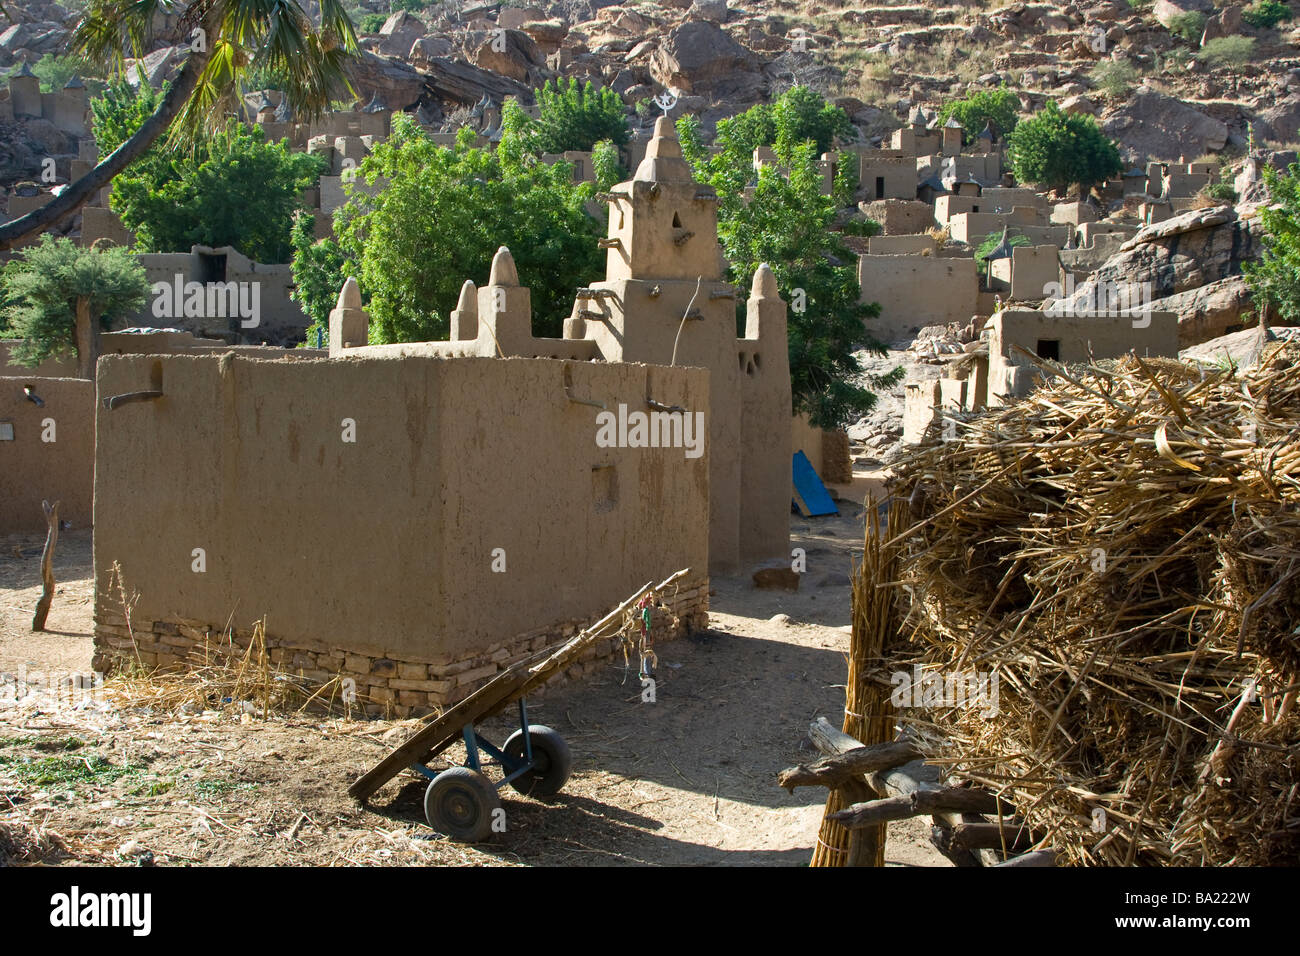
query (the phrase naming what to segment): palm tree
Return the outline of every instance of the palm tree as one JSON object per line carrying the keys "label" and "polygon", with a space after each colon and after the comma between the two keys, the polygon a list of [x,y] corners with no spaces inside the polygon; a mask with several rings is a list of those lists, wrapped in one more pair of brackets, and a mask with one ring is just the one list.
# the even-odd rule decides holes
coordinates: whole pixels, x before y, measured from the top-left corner
{"label": "palm tree", "polygon": [[[241,82],[252,70],[265,69],[283,78],[284,94],[302,116],[317,116],[328,107],[332,95],[351,88],[345,73],[348,60],[358,51],[355,29],[339,0],[320,0],[321,18],[317,27],[296,0],[195,0],[182,10],[181,26],[191,45],[188,57],[157,108],[136,133],[45,206],[0,226],[0,249],[6,249],[72,215],[101,188],[146,151],[166,131],[174,144],[190,141],[203,130],[219,127],[239,102]],[[72,36],[71,49],[87,62],[124,76],[126,50],[139,59],[148,51],[154,17],[158,12],[171,13],[183,7],[175,0],[90,0]]]}

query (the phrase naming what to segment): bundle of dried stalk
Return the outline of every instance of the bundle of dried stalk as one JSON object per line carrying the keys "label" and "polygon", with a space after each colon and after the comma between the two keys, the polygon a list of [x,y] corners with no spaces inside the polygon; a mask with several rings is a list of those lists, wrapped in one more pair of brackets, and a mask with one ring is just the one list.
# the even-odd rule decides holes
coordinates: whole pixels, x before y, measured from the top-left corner
{"label": "bundle of dried stalk", "polygon": [[892,671],[919,662],[942,675],[979,673],[998,676],[998,707],[990,717],[973,707],[909,710],[906,719],[943,731],[952,746],[934,750],[952,772],[1009,797],[1068,863],[1206,865],[1295,863],[1300,856],[1300,580],[1300,348],[1287,346],[1268,355],[1253,372],[1199,372],[1171,361],[1123,360],[1110,369],[1050,369],[1049,382],[1018,403],[961,423],[958,440],[924,448],[902,466],[898,498],[911,503],[917,524],[897,537],[904,550],[900,583],[911,596],[907,652],[894,655]]}
{"label": "bundle of dried stalk", "polygon": [[[901,618],[897,588],[891,586],[877,587],[878,582],[893,582],[897,571],[898,544],[886,544],[906,529],[906,517],[901,509],[892,509],[883,527],[877,523],[877,507],[868,499],[866,534],[862,562],[852,567],[852,624],[843,731],[865,745],[893,741],[894,713],[887,690],[875,679],[890,641],[895,640]],[[825,816],[846,808],[856,801],[875,798],[863,782],[857,794],[841,789],[830,790],[811,865],[831,867],[851,865],[884,866],[885,825],[851,831]]]}
{"label": "bundle of dried stalk", "polygon": [[229,631],[200,646],[191,648],[185,670],[155,670],[127,665],[119,668],[105,684],[104,693],[121,707],[147,707],[159,713],[196,712],[206,710],[247,713],[260,717],[311,710],[348,715],[366,701],[362,695],[345,696],[341,679],[336,677],[321,683],[288,672],[271,660],[266,645],[264,623],[257,621],[246,647],[234,642]]}

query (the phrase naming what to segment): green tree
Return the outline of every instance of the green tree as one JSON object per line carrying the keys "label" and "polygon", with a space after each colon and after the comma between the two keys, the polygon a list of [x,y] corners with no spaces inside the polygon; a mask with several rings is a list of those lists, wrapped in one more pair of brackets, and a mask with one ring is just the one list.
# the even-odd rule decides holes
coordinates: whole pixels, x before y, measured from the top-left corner
{"label": "green tree", "polygon": [[[822,173],[817,163],[818,145],[811,137],[789,148],[786,174],[769,164],[758,174],[752,199],[747,201],[744,194],[751,177],[753,148],[776,142],[780,101],[773,106],[761,105],[718,124],[717,152],[710,156],[701,145],[697,120],[685,116],[676,123],[684,155],[699,179],[712,185],[719,197],[719,239],[729,263],[729,280],[745,288],[760,263],[769,263],[784,298],[791,303],[788,328],[793,410],[808,413],[814,424],[827,428],[843,427],[870,411],[877,399],[870,389],[893,386],[902,374],[901,368],[884,377],[866,375],[854,351],[861,349],[883,355],[886,349],[865,331],[864,321],[879,314],[878,304],[861,302],[854,255],[834,227],[855,178],[850,164],[842,164],[831,196],[822,195]],[[786,122],[800,111],[785,112]]]}
{"label": "green tree", "polygon": [[606,191],[615,184],[625,180],[628,174],[621,163],[617,146],[610,140],[602,140],[593,147],[592,156],[593,173],[597,190]]}
{"label": "green tree", "polygon": [[[473,132],[463,129],[455,147],[439,147],[408,116],[395,115],[392,135],[361,162],[359,182],[346,187],[351,197],[334,218],[347,274],[356,276],[369,301],[373,341],[389,342],[443,339],[449,334],[449,311],[454,308],[462,282],[468,278],[482,281],[498,245],[507,245],[513,253],[522,284],[531,288],[534,333],[558,338],[575,290],[601,273],[603,256],[596,243],[604,232],[583,206],[596,192],[592,183],[573,184],[568,164],[547,165],[514,158],[507,150],[495,153],[471,147]],[[381,177],[385,186],[371,195],[361,183],[373,187]]]}
{"label": "green tree", "polygon": [[1245,262],[1243,266],[1248,286],[1257,305],[1269,304],[1275,308],[1283,323],[1292,324],[1300,322],[1300,164],[1292,163],[1285,173],[1280,173],[1268,166],[1264,166],[1263,175],[1272,203],[1259,207],[1263,230],[1263,252],[1259,259]]}
{"label": "green tree", "polygon": [[1243,13],[1243,20],[1252,26],[1261,29],[1271,29],[1284,20],[1292,20],[1293,13],[1287,5],[1276,0],[1260,0],[1246,7]]}
{"label": "green tree", "polygon": [[772,117],[775,128],[774,151],[781,162],[789,162],[798,146],[811,139],[818,156],[831,150],[837,138],[847,141],[857,139],[857,132],[845,110],[829,103],[819,94],[806,86],[794,86],[779,97],[772,107]]}
{"label": "green tree", "polygon": [[944,122],[954,117],[962,125],[966,141],[971,141],[990,123],[1000,136],[1007,136],[1017,126],[1021,104],[1018,96],[1012,91],[1004,87],[998,89],[977,91],[968,97],[945,104],[940,111],[940,119]]}
{"label": "green tree", "polygon": [[23,339],[12,354],[16,362],[33,368],[47,358],[71,349],[77,353],[79,378],[93,378],[99,351],[99,333],[117,319],[133,313],[145,303],[149,289],[144,268],[124,249],[97,250],[81,248],[68,239],[55,239],[46,234],[38,244],[24,248],[5,268],[0,279],[0,298],[4,320],[11,331]]}
{"label": "green tree", "polygon": [[[218,246],[230,244],[255,261],[275,263],[288,261],[292,251],[290,236],[293,214],[301,205],[300,194],[315,182],[325,167],[320,156],[291,151],[286,141],[266,144],[261,127],[248,128],[233,121],[217,132],[201,135],[189,150],[158,144],[116,178],[109,205],[136,235],[138,247],[145,251],[185,251],[195,244]],[[153,110],[160,95],[146,87],[137,93],[120,84],[92,103],[93,129],[101,153],[109,152],[128,139]]]}
{"label": "green tree", "polygon": [[1054,101],[1049,100],[1043,110],[1033,117],[1018,124],[1008,138],[1012,168],[1018,181],[1052,187],[1061,195],[1070,185],[1077,184],[1086,189],[1119,173],[1122,169],[1118,149],[1113,141],[1106,137],[1094,119],[1081,114],[1068,114],[1061,112]]}
{"label": "green tree", "polygon": [[175,143],[191,139],[202,129],[220,129],[241,95],[241,83],[251,70],[265,69],[284,77],[284,90],[300,114],[314,117],[327,108],[335,91],[350,87],[344,68],[358,49],[354,28],[340,0],[319,0],[319,13],[311,16],[297,0],[198,0],[185,6],[173,0],[89,0],[78,16],[69,51],[116,79],[123,78],[126,56],[138,58],[153,48],[153,24],[158,13],[181,11],[181,25],[187,36],[188,56],[154,111],[119,148],[104,156],[95,167],[38,210],[0,225],[0,250],[43,231],[74,213],[167,132]]}
{"label": "green tree", "polygon": [[318,337],[322,345],[327,344],[329,327],[328,317],[336,302],[345,279],[345,256],[333,236],[318,240],[314,236],[314,216],[300,212],[295,215],[291,235],[293,250],[292,260],[294,283],[291,298],[300,303],[305,313],[312,321],[303,344],[314,347]]}
{"label": "green tree", "polygon": [[1168,23],[1169,32],[1174,35],[1189,42],[1195,43],[1199,41],[1204,31],[1206,19],[1204,14],[1194,11],[1190,11],[1173,16]]}
{"label": "green tree", "polygon": [[[620,96],[607,87],[597,87],[590,81],[580,85],[572,76],[566,81],[549,81],[535,93],[540,115],[534,121],[517,108],[512,120],[511,133],[518,137],[523,150],[535,154],[590,150],[600,140],[609,140],[620,146],[625,144],[629,137],[626,108]],[[507,130],[503,107],[503,132]]]}

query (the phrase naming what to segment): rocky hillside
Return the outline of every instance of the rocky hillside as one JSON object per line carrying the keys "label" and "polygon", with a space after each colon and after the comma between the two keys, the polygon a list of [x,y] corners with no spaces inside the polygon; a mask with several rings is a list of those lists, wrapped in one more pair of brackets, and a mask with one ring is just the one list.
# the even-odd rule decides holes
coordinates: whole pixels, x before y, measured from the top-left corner
{"label": "rocky hillside", "polygon": [[[956,3],[827,4],[777,0],[684,0],[619,4],[601,0],[560,0],[530,6],[452,1],[387,17],[387,2],[365,0],[353,10],[367,54],[356,70],[360,92],[393,108],[424,107],[428,118],[447,117],[483,96],[521,95],[550,77],[574,76],[614,88],[643,118],[656,111],[648,101],[667,87],[679,95],[678,109],[698,112],[708,124],[801,82],[839,99],[868,140],[887,132],[918,106],[929,108],[972,90],[1005,84],[1019,92],[1028,111],[1055,97],[1066,109],[1096,114],[1133,160],[1186,158],[1245,149],[1252,124],[1257,144],[1279,150],[1300,137],[1300,20],[1282,21],[1269,30],[1251,26],[1238,3],[1215,6],[1212,0],[1121,0],[997,5],[996,0]],[[64,52],[76,8],[47,0],[13,0],[0,15],[0,71]],[[175,17],[158,17],[154,48],[144,64],[155,81],[175,65],[181,34]]]}

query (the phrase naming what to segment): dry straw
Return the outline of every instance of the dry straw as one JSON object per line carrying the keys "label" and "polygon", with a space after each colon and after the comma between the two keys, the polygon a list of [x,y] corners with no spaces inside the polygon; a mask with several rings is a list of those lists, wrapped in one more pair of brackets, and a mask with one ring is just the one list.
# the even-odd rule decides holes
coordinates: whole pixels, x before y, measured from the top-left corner
{"label": "dry straw", "polygon": [[[885,526],[878,525],[876,504],[867,500],[867,525],[862,562],[852,568],[852,627],[842,731],[865,745],[893,741],[894,714],[888,691],[876,678],[889,643],[896,639],[900,621],[897,588],[887,585],[896,579],[899,545],[886,543],[906,529],[905,516],[901,509],[891,509]],[[837,822],[823,818],[811,865],[831,867],[851,865],[884,866],[885,826],[850,832]],[[854,802],[854,792],[832,788],[827,799],[825,815],[847,808]],[[857,793],[857,799],[871,799],[875,794]]]}
{"label": "dry straw", "polygon": [[942,672],[991,671],[1000,677],[1000,707],[994,717],[963,709],[908,714],[943,729],[952,746],[934,751],[955,775],[1008,795],[1067,863],[1203,865],[1296,863],[1300,855],[1300,717],[1295,703],[1300,667],[1300,348],[1272,351],[1253,372],[1201,372],[1172,361],[1124,360],[1109,369],[1048,367],[1050,381],[1021,402],[962,423],[958,440],[927,447],[902,466],[898,496],[917,507],[917,524],[893,537],[905,550],[901,583],[911,597],[908,653],[895,655],[894,669],[919,661]]}

